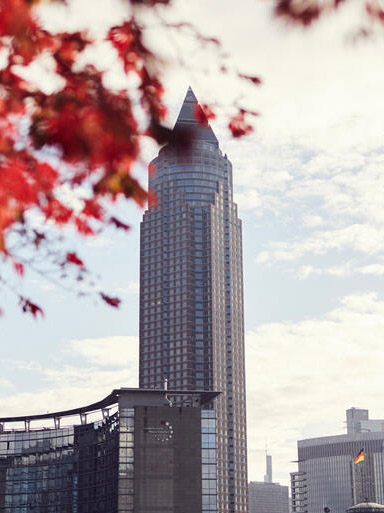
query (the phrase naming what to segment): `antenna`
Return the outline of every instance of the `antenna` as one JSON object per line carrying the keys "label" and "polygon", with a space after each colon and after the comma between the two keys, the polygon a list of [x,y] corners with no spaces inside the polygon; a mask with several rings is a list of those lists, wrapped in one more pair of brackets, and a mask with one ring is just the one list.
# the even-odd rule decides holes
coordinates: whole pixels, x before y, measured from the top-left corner
{"label": "antenna", "polygon": [[165,400],[171,408],[173,405],[172,401],[168,398],[167,392],[168,388],[168,379],[166,378],[165,377],[164,382]]}

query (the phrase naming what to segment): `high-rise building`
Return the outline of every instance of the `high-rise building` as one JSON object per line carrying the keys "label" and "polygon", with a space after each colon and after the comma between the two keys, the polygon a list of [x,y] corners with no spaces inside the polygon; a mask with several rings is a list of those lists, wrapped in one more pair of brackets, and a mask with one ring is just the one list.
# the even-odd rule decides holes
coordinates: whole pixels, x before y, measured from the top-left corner
{"label": "high-rise building", "polygon": [[[298,441],[298,472],[291,473],[291,485],[292,507],[293,513],[318,513],[329,507],[331,512],[337,513],[342,512],[353,505],[366,500],[384,503],[384,433],[381,428],[382,420],[368,420],[368,410],[348,409],[347,414],[348,433],[343,435],[328,436]],[[358,463],[354,463],[355,457],[364,450],[364,459]]]}
{"label": "high-rise building", "polygon": [[145,213],[141,224],[140,263],[140,388],[160,388],[166,378],[172,388],[215,390],[222,392],[215,403],[218,425],[218,512],[240,513],[247,511],[247,466],[245,388],[242,254],[242,231],[236,205],[233,201],[232,166],[226,155],[222,155],[217,138],[209,125],[199,123],[195,116],[198,105],[193,91],[189,88],[173,131],[173,140],[189,140],[188,148],[171,142],[161,149],[157,158],[152,161],[149,179],[149,187],[157,197]]}
{"label": "high-rise building", "polygon": [[284,486],[277,483],[273,483],[272,476],[272,455],[266,455],[266,473],[264,477],[264,482],[253,481],[249,483],[248,491],[249,505],[249,513],[289,513],[289,501],[288,486]]}
{"label": "high-rise building", "polygon": [[115,390],[106,398],[89,406],[39,415],[0,418],[0,513],[187,513],[211,513],[216,510],[216,424],[215,411],[203,409],[204,403],[211,402],[218,393],[182,391],[185,408],[171,407],[165,390],[122,389]]}

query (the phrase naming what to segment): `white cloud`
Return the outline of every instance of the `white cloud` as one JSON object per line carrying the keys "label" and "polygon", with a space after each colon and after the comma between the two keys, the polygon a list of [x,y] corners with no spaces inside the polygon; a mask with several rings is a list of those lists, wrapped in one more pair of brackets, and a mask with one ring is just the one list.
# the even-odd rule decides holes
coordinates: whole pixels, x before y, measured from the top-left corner
{"label": "white cloud", "polygon": [[96,236],[92,237],[87,237],[85,241],[85,244],[87,247],[100,249],[109,248],[113,246],[115,241],[111,238],[104,235],[98,234]]}
{"label": "white cloud", "polygon": [[62,365],[58,367],[44,368],[33,362],[28,363],[16,361],[10,362],[19,368],[40,371],[40,377],[47,385],[34,392],[17,392],[5,397],[0,397],[0,416],[22,415],[50,411],[55,411],[73,408],[91,403],[101,399],[109,394],[114,388],[127,387],[136,387],[138,383],[138,337],[132,336],[114,336],[102,338],[71,340],[66,354],[77,358],[81,357],[86,360],[75,365]]}
{"label": "white cloud", "polygon": [[2,389],[9,390],[14,388],[14,384],[9,380],[4,378],[0,378],[0,392],[1,390]]}
{"label": "white cloud", "polygon": [[20,370],[23,370],[39,372],[43,369],[40,363],[35,361],[28,361],[18,360],[6,358],[2,358],[1,360],[0,358],[0,364],[2,364],[9,368]]}
{"label": "white cloud", "polygon": [[116,286],[112,288],[113,292],[119,296],[125,297],[126,296],[130,296],[133,294],[139,295],[139,282],[137,281],[130,281],[125,285],[121,286]]}
{"label": "white cloud", "polygon": [[[312,265],[304,265],[299,268],[298,275],[300,279],[305,279],[312,275],[322,276],[326,275],[338,277],[347,277],[361,275],[367,275],[384,276],[384,265],[381,258],[379,258],[377,263],[369,264],[361,266],[357,265],[356,260],[351,260],[341,265],[325,267],[323,268]],[[258,261],[261,262],[260,258]]]}
{"label": "white cloud", "polygon": [[94,339],[70,340],[70,350],[88,361],[101,367],[105,366],[124,367],[130,369],[138,365],[138,336],[112,336]]}
{"label": "white cloud", "polygon": [[323,218],[321,216],[317,215],[306,215],[305,217],[304,215],[303,222],[304,226],[311,227],[316,227],[322,225],[324,222]]}
{"label": "white cloud", "polygon": [[379,276],[383,276],[384,274],[384,264],[382,263],[375,263],[377,264],[372,264],[364,266],[360,268],[359,267],[359,272],[366,275],[371,274]]}
{"label": "white cloud", "polygon": [[350,249],[356,251],[369,255],[375,255],[383,252],[384,248],[384,231],[367,224],[353,224],[339,229],[325,230],[319,230],[313,233],[310,237],[293,240],[286,242],[274,242],[270,243],[270,251],[267,252],[263,251],[257,257],[257,261],[277,260],[288,261],[298,260],[307,254],[316,255],[323,255],[332,250],[339,252],[346,249]]}

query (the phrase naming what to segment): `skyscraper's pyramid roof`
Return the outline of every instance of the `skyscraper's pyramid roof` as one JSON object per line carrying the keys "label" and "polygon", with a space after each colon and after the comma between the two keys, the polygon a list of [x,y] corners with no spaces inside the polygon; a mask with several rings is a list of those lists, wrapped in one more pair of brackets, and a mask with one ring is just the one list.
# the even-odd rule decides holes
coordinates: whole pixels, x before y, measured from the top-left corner
{"label": "skyscraper's pyramid roof", "polygon": [[202,140],[218,145],[218,141],[212,129],[208,123],[203,124],[196,119],[196,110],[198,107],[198,101],[191,87],[189,86],[183,103],[181,109],[174,127],[174,130],[186,131],[190,131],[195,139]]}

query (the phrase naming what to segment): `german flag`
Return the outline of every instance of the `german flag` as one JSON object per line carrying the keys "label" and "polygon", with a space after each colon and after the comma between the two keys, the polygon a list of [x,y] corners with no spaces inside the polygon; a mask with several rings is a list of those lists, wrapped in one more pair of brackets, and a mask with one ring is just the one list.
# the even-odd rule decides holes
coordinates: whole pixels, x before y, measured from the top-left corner
{"label": "german flag", "polygon": [[354,460],[354,464],[356,464],[360,462],[364,461],[365,453],[364,454],[364,449],[361,449],[359,453],[357,455]]}

